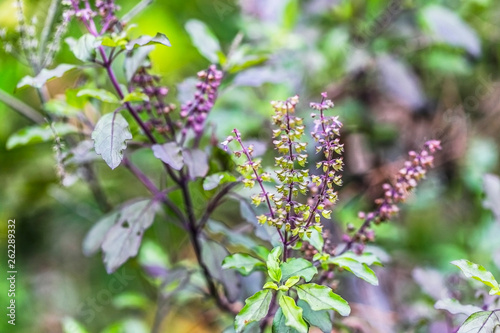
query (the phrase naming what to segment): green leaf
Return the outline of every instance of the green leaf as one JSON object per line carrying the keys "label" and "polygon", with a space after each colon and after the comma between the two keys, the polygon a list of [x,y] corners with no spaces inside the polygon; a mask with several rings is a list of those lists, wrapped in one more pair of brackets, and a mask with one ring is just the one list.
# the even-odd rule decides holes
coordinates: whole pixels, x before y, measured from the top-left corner
{"label": "green leaf", "polygon": [[65,101],[56,99],[52,99],[52,100],[46,102],[43,106],[46,111],[54,115],[61,117],[70,117],[75,115],[81,112],[81,110],[69,104]]}
{"label": "green leaf", "polygon": [[123,152],[126,148],[126,140],[132,139],[132,134],[130,133],[128,124],[124,117],[117,113],[109,113],[100,118],[95,127],[91,137],[94,141],[94,145],[96,153],[101,156],[111,169],[115,169],[121,162],[123,158]]}
{"label": "green leaf", "polygon": [[42,88],[45,84],[45,83],[51,79],[56,78],[62,77],[66,72],[76,67],[75,65],[65,64],[59,64],[56,68],[52,69],[42,69],[39,74],[34,77],[26,76],[20,80],[17,85],[17,89],[25,86],[31,86],[35,88]]}
{"label": "green leaf", "polygon": [[[259,65],[265,62],[269,59],[269,55],[251,55],[237,60],[239,61],[231,61],[230,60],[231,64],[229,67],[229,73],[233,74],[249,68],[255,66]],[[234,59],[229,59],[232,60]]]}
{"label": "green leaf", "polygon": [[493,311],[485,311],[477,312],[473,314],[462,324],[457,333],[490,333],[495,332],[496,328],[500,326],[500,322],[499,318],[496,314],[497,310]]}
{"label": "green leaf", "polygon": [[377,256],[373,254],[368,252],[364,252],[363,254],[359,255],[351,251],[349,251],[335,258],[347,258],[355,260],[360,263],[368,265],[368,266],[373,265],[382,265],[381,261]]}
{"label": "green leaf", "polygon": [[324,239],[323,238],[320,232],[319,233],[316,229],[312,229],[311,231],[311,235],[309,238],[306,234],[303,239],[303,240],[308,241],[314,248],[320,252],[323,252]]}
{"label": "green leaf", "polygon": [[278,290],[278,286],[275,282],[269,281],[264,284],[263,289],[269,289]]}
{"label": "green leaf", "polygon": [[285,325],[291,327],[295,329],[301,333],[308,333],[308,325],[304,320],[302,316],[302,312],[303,312],[302,308],[298,307],[295,303],[294,299],[290,297],[285,295],[284,293],[280,292],[278,296],[278,302],[285,318],[286,318]]}
{"label": "green leaf", "polygon": [[152,148],[154,156],[170,166],[174,169],[179,171],[183,167],[184,163],[183,157],[181,153],[181,149],[176,142],[169,142],[161,145],[157,144],[153,145]]}
{"label": "green leaf", "polygon": [[95,58],[96,53],[96,49],[101,43],[96,37],[90,34],[85,34],[77,40],[71,37],[66,38],[65,41],[69,46],[71,51],[75,56],[78,59],[84,62],[93,61]]}
{"label": "green leaf", "polygon": [[235,269],[243,275],[246,276],[253,272],[253,271],[259,267],[265,267],[263,262],[247,254],[241,253],[237,253],[226,257],[222,263],[222,269]]}
{"label": "green leaf", "polygon": [[87,234],[83,242],[82,246],[84,255],[90,256],[98,252],[101,246],[107,232],[116,222],[119,216],[119,212],[114,212],[105,216],[98,221],[90,230]]}
{"label": "green leaf", "polygon": [[303,277],[306,282],[309,282],[314,276],[318,272],[316,267],[313,266],[312,263],[305,259],[301,258],[293,258],[288,261],[281,264],[282,280],[285,280],[293,276],[298,276]]}
{"label": "green leaf", "polygon": [[236,181],[236,177],[230,173],[226,172],[220,172],[211,175],[205,178],[203,182],[203,187],[205,191],[207,191],[212,190],[225,183],[234,182]]}
{"label": "green leaf", "polygon": [[498,283],[493,276],[491,272],[487,271],[483,266],[476,264],[464,259],[453,261],[450,263],[461,269],[467,278],[472,278],[481,282],[492,288],[489,292],[490,296],[495,294],[500,295],[500,288]]}
{"label": "green leaf", "polygon": [[281,254],[282,250],[280,246],[274,248],[273,249],[268,256],[266,264],[267,264],[268,273],[271,278],[272,279],[276,282],[280,282],[282,276],[282,272],[280,268],[280,263],[279,265],[280,260],[279,258]]}
{"label": "green leaf", "polygon": [[364,280],[373,285],[378,285],[378,280],[373,270],[372,270],[365,264],[361,263],[354,259],[345,257],[336,257],[330,258],[325,262],[336,265],[352,273],[358,277]]}
{"label": "green leaf", "polygon": [[215,64],[219,62],[219,55],[218,55],[221,51],[220,43],[213,33],[203,22],[196,20],[190,20],[186,23],[185,27],[191,39],[193,44],[197,49],[201,55],[211,62]]}
{"label": "green leaf", "polygon": [[145,94],[142,92],[138,91],[134,91],[130,93],[126,94],[122,100],[122,103],[129,102],[145,102],[149,101],[149,97]]}
{"label": "green leaf", "polygon": [[288,288],[290,288],[299,282],[300,278],[299,276],[292,276],[286,280],[285,285]]}
{"label": "green leaf", "polygon": [[296,333],[299,332],[295,329],[286,325],[286,319],[281,308],[278,308],[278,309],[274,317],[273,323],[272,326],[272,333]]}
{"label": "green leaf", "polygon": [[262,290],[256,293],[245,301],[245,305],[236,317],[235,320],[235,329],[237,333],[243,332],[245,326],[252,322],[259,321],[265,317],[268,313],[273,294],[270,289],[265,289],[267,290]]}
{"label": "green leaf", "polygon": [[54,129],[58,136],[63,136],[68,134],[77,133],[78,129],[72,125],[64,123],[52,123],[53,130],[49,124],[39,125],[24,128],[11,135],[8,139],[5,147],[9,150],[18,147],[33,144],[50,141],[54,139]]}
{"label": "green leaf", "polygon": [[125,58],[124,63],[124,71],[128,83],[140,67],[144,65],[150,53],[154,49],[154,45],[149,46],[141,47],[128,52]]}
{"label": "green leaf", "polygon": [[149,45],[159,44],[170,47],[172,45],[171,44],[168,38],[162,33],[157,33],[154,37],[146,35],[140,36],[139,38],[129,41],[125,47],[126,50],[131,50],[135,48],[144,46]]}
{"label": "green leaf", "polygon": [[118,295],[113,298],[112,303],[115,308],[120,309],[137,309],[147,311],[151,304],[148,298],[142,294],[135,292],[128,291],[130,292],[125,292]]}
{"label": "green leaf", "polygon": [[63,333],[88,333],[88,332],[81,323],[70,317],[65,317],[62,321],[62,329]]}
{"label": "green leaf", "polygon": [[145,230],[152,225],[158,206],[157,202],[150,200],[141,200],[127,203],[120,209],[120,216],[116,223],[109,229],[102,244],[103,258],[108,274],[111,274],[130,258],[137,255]]}
{"label": "green leaf", "polygon": [[115,95],[108,91],[104,89],[82,89],[77,93],[77,97],[87,96],[93,98],[100,100],[103,102],[112,103],[119,103],[118,99]]}
{"label": "green leaf", "polygon": [[329,311],[325,310],[317,311],[312,310],[309,304],[302,300],[297,301],[297,305],[303,309],[303,317],[307,323],[308,323],[312,326],[316,326],[324,333],[330,333],[333,328],[331,317]]}
{"label": "green leaf", "polygon": [[343,298],[336,294],[328,287],[311,283],[309,284],[304,284],[296,286],[297,293],[299,298],[303,300],[309,304],[312,310],[316,311],[323,310],[334,310],[343,316],[348,316],[350,313],[350,307],[347,302]]}

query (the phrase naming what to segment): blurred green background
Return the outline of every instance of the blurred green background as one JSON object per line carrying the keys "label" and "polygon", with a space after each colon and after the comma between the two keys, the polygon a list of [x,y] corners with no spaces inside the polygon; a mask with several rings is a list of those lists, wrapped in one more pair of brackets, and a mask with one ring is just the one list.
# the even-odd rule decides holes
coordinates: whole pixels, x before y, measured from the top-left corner
{"label": "blurred green background", "polygon": [[[376,292],[364,285],[349,285],[351,300],[359,303],[358,318],[363,332],[439,332],[445,315],[433,309],[434,299],[414,281],[415,267],[434,268],[444,277],[457,272],[448,262],[463,257],[480,263],[499,276],[500,268],[499,222],[482,204],[484,197],[483,174],[500,174],[498,150],[500,142],[500,46],[500,3],[493,0],[440,1],[284,0],[269,2],[263,0],[171,1],[157,0],[132,21],[138,25],[137,34],[166,33],[172,44],[172,48],[158,47],[152,53],[153,69],[170,89],[169,100],[176,103],[177,84],[209,65],[192,44],[184,26],[188,19],[202,20],[212,29],[226,51],[237,33],[241,32],[250,50],[269,55],[269,60],[260,66],[230,77],[210,117],[221,142],[235,126],[247,136],[269,143],[269,101],[300,94],[305,115],[307,102],[319,100],[319,92],[327,91],[336,104],[335,110],[345,124],[343,139],[346,145],[346,181],[335,217],[340,224],[357,223],[357,210],[371,208],[371,203],[380,193],[380,184],[398,170],[408,150],[417,149],[426,140],[433,138],[443,140],[443,149],[436,162],[436,167],[395,221],[377,228],[377,246],[391,258],[380,272],[381,286]],[[5,266],[7,219],[16,219],[17,323],[15,328],[0,320],[0,332],[62,332],[61,319],[69,316],[81,321],[90,332],[148,332],[156,310],[156,291],[143,276],[136,260],[131,260],[115,275],[106,275],[100,256],[88,258],[81,253],[83,236],[103,213],[82,181],[68,187],[62,186],[56,174],[52,142],[7,150],[4,145],[10,135],[31,123],[0,101],[0,228],[2,271]],[[176,308],[164,319],[162,332],[215,332],[224,329],[212,323],[215,315],[196,302],[194,308]],[[123,168],[112,171],[102,163],[96,163],[96,174],[112,206],[147,193]],[[182,258],[192,258],[185,236],[158,221],[145,235],[146,249]],[[35,108],[40,106],[36,93],[30,89],[15,91],[16,83],[31,71],[15,57],[0,51],[0,88]],[[12,0],[0,0],[0,24],[13,36],[17,22]],[[38,16],[43,22],[50,0],[25,1],[27,17]],[[50,95],[55,96],[74,86],[75,77],[70,74],[49,84]],[[383,327],[368,323],[370,314],[377,313],[365,305],[380,309],[388,316]],[[56,63],[76,63],[66,44],[56,58]],[[4,277],[0,281],[0,304],[7,304],[7,282]],[[141,167],[154,169],[148,156],[133,157]],[[83,29],[73,21],[67,35],[79,37]],[[131,0],[117,0],[125,13],[138,2]],[[111,284],[119,286],[115,292],[107,293]]]}

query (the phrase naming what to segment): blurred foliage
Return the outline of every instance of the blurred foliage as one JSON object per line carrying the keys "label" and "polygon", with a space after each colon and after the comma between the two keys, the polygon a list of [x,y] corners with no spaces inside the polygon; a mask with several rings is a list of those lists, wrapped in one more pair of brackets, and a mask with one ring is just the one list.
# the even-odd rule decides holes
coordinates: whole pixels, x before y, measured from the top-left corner
{"label": "blurred foliage", "polygon": [[[269,100],[282,99],[297,93],[307,100],[326,89],[335,102],[335,111],[346,125],[342,136],[346,146],[346,184],[340,193],[341,201],[335,218],[343,224],[357,223],[357,211],[368,208],[380,192],[380,184],[397,171],[402,162],[396,158],[430,138],[442,139],[444,149],[435,171],[418,191],[397,221],[377,228],[377,250],[386,256],[385,267],[377,269],[381,286],[373,287],[363,282],[343,281],[340,288],[350,302],[356,304],[353,317],[345,321],[346,327],[361,327],[362,332],[445,332],[452,321],[449,314],[433,309],[437,298],[427,290],[434,284],[456,284],[466,299],[474,298],[473,287],[460,280],[450,261],[465,258],[490,268],[495,276],[500,276],[499,250],[497,243],[500,222],[483,206],[485,173],[500,174],[498,150],[500,125],[499,24],[500,3],[492,0],[447,1],[441,0],[361,1],[281,0],[270,3],[261,0],[175,1],[155,1],[135,19],[137,35],[164,32],[172,43],[172,48],[156,48],[152,53],[153,72],[160,74],[174,97],[181,89],[175,85],[209,64],[193,45],[185,28],[189,20],[198,19],[211,28],[226,52],[240,31],[248,48],[263,55],[270,55],[269,61],[244,73],[234,75],[234,85],[226,86],[210,117],[220,141],[237,125],[244,135],[269,144]],[[1,332],[72,332],[85,332],[73,318],[81,322],[88,332],[146,332],[155,320],[155,312],[165,310],[158,306],[155,286],[139,268],[140,263],[155,260],[168,268],[170,260],[193,258],[185,234],[175,226],[155,223],[146,233],[146,241],[138,258],[130,261],[114,275],[107,275],[99,257],[84,257],[81,246],[84,235],[103,213],[82,181],[64,188],[56,176],[51,142],[6,150],[8,137],[31,122],[0,102],[0,221],[16,218],[18,280],[16,298],[18,313],[15,331],[3,319],[0,323]],[[232,324],[187,295],[191,309],[173,308],[159,325],[159,332],[216,332]],[[101,162],[95,170],[110,202],[115,205],[146,192],[127,172],[119,168],[113,172]],[[18,81],[31,72],[13,56],[0,53],[0,88],[39,109],[38,95],[31,89],[15,90]],[[5,0],[0,3],[0,25],[13,33],[16,23],[12,1]],[[228,204],[218,211],[219,220],[235,226],[241,219],[236,205]],[[26,0],[26,15],[43,17],[50,1]],[[62,94],[75,78],[72,73],[48,84],[51,95]],[[154,171],[158,166],[148,154],[138,152],[133,159],[143,170]],[[76,63],[76,59],[65,45],[57,58],[57,63]],[[417,268],[438,273],[422,280],[415,277]],[[81,28],[73,21],[67,36],[80,36]],[[0,224],[1,248],[5,248],[6,222]],[[137,1],[120,1],[124,13]],[[0,290],[7,290],[7,281],[0,278]],[[0,301],[4,305],[8,297],[2,291]],[[250,295],[254,286],[246,279]],[[119,285],[115,292],[109,292],[111,285]],[[455,318],[454,325],[458,324],[466,318]],[[338,238],[341,230],[330,230]],[[2,249],[2,263],[7,261]]]}

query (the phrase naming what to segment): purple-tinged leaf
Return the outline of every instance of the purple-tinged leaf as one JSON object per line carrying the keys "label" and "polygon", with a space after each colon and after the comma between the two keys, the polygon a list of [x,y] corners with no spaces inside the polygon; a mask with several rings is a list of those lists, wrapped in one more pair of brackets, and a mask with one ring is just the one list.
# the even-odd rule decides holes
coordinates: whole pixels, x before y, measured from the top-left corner
{"label": "purple-tinged leaf", "polygon": [[108,273],[112,273],[130,258],[137,255],[145,230],[150,227],[153,222],[157,207],[157,202],[149,200],[142,200],[126,204],[121,210],[119,220],[109,230],[106,235],[102,245],[102,249],[104,256],[104,262]]}
{"label": "purple-tinged leaf", "polygon": [[183,157],[181,153],[181,148],[174,142],[171,142],[160,145],[158,144],[153,145],[152,148],[154,156],[170,166],[175,170],[179,170],[183,167],[184,163]]}

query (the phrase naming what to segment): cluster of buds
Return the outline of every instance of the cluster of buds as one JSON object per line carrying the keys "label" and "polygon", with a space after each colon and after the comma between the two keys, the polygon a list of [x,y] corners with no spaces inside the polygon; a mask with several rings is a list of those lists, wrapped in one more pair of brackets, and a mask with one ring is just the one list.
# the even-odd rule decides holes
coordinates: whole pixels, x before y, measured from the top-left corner
{"label": "cluster of buds", "polygon": [[116,5],[114,0],[96,0],[95,4],[97,12],[102,19],[102,23],[104,32],[108,31],[118,22],[118,18],[116,17],[115,13],[120,10],[120,6]]}
{"label": "cluster of buds", "polygon": [[94,10],[90,5],[89,0],[63,0],[62,3],[70,7],[71,9],[70,15],[79,19],[88,24],[98,15],[101,19],[101,27],[100,35],[110,31],[113,27],[119,21],[115,14],[120,8],[119,6],[115,4],[115,0],[96,0]]}
{"label": "cluster of buds", "polygon": [[138,89],[147,96],[148,96],[149,100],[142,103],[137,110],[139,112],[147,112],[150,119],[146,122],[146,126],[151,130],[155,129],[158,133],[162,134],[171,133],[174,129],[169,114],[175,109],[175,105],[166,103],[165,99],[169,91],[167,87],[161,85],[160,82],[161,78],[155,75],[151,75],[146,67],[142,67],[133,75],[131,82],[131,90]]}
{"label": "cluster of buds", "polygon": [[[398,204],[404,202],[425,176],[429,168],[433,166],[434,157],[433,155],[436,151],[441,149],[440,141],[434,140],[430,140],[425,143],[423,149],[418,153],[414,151],[409,152],[409,160],[405,161],[403,167],[398,173],[395,186],[387,183],[382,186],[384,193],[383,197],[376,199],[375,202],[377,206],[376,210],[369,213],[359,212],[358,217],[365,221],[360,229],[351,237],[344,235],[344,239],[350,246],[354,243],[359,243],[355,250],[362,252],[365,242],[374,240],[374,232],[369,228],[372,223],[379,224],[392,218],[399,212]],[[348,231],[354,231],[353,229]]]}
{"label": "cluster of buds", "polygon": [[[84,1],[78,0],[62,0],[62,4],[70,7],[71,8],[70,15],[75,17],[85,22],[87,22],[94,18],[94,17],[98,15],[97,12],[92,9],[88,1],[88,0]],[[81,7],[81,3],[85,4]]]}
{"label": "cluster of buds", "polygon": [[182,105],[180,114],[185,120],[185,125],[183,129],[183,137],[185,137],[189,129],[193,130],[197,138],[201,137],[208,114],[213,107],[214,104],[217,97],[217,93],[223,76],[223,73],[217,69],[216,65],[211,65],[207,70],[201,71],[197,74],[199,81],[196,86],[196,91],[194,96],[194,100],[189,101]]}
{"label": "cluster of buds", "polygon": [[316,163],[316,167],[322,170],[322,175],[312,175],[312,182],[314,185],[311,190],[314,197],[310,198],[311,205],[315,201],[317,202],[312,211],[315,215],[316,222],[320,220],[320,213],[326,218],[330,218],[331,208],[338,200],[338,195],[333,186],[342,186],[342,177],[339,172],[343,170],[343,160],[341,156],[345,145],[340,143],[340,130],[343,126],[336,116],[325,116],[324,112],[334,106],[333,101],[326,99],[326,93],[322,93],[322,101],[319,103],[311,103],[310,107],[319,112],[319,117],[316,113],[311,115],[314,119],[314,129],[311,134],[316,142],[316,154],[320,153],[324,156],[323,160]]}
{"label": "cluster of buds", "polygon": [[[313,103],[310,107],[321,111],[321,118],[315,121],[316,125],[312,135],[318,144],[316,151],[325,153],[325,161],[320,162],[323,172],[322,176],[312,176],[312,183],[309,170],[304,168],[307,162],[308,156],[306,152],[307,143],[301,141],[305,131],[305,127],[302,118],[295,116],[295,110],[299,100],[298,96],[292,97],[285,101],[270,102],[275,112],[272,119],[276,128],[273,132],[274,139],[273,143],[280,156],[275,158],[276,176],[279,181],[275,193],[267,193],[262,182],[271,180],[271,174],[262,171],[261,162],[253,159],[251,147],[245,147],[238,131],[234,130],[235,136],[230,136],[222,144],[227,148],[229,142],[236,140],[242,149],[234,152],[237,157],[244,155],[247,159],[238,167],[244,178],[243,183],[248,187],[253,187],[257,182],[261,188],[261,192],[252,196],[252,202],[256,205],[266,202],[270,213],[256,217],[261,224],[267,223],[280,231],[291,232],[291,237],[286,241],[290,244],[305,235],[310,235],[313,228],[322,232],[321,216],[327,219],[331,218],[331,207],[337,200],[337,194],[333,189],[334,184],[341,185],[341,177],[336,173],[342,169],[342,158],[333,158],[343,152],[343,146],[339,142],[339,131],[341,124],[336,117],[324,117],[323,112],[334,105],[330,100],[325,100],[325,94],[321,103]],[[306,196],[310,189],[314,195],[305,204],[298,201],[299,193]]]}

